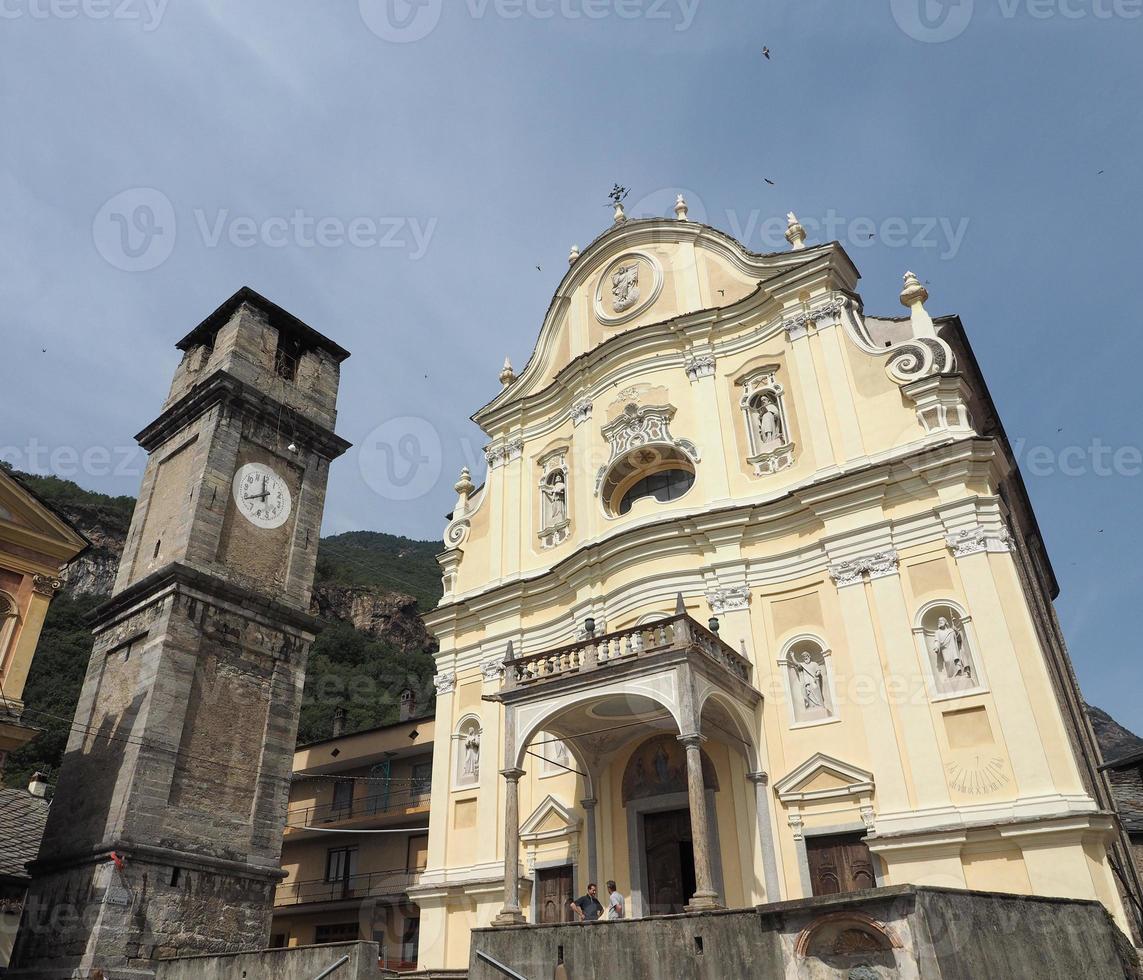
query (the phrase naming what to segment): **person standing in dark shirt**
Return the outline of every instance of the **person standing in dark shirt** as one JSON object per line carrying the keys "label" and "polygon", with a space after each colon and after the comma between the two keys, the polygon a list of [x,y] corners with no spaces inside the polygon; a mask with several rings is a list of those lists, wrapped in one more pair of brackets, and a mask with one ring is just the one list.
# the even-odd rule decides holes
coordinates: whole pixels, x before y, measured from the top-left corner
{"label": "person standing in dark shirt", "polygon": [[569,903],[570,907],[580,921],[590,922],[599,920],[603,913],[603,907],[597,897],[597,887],[596,883],[590,883],[587,888],[587,894]]}

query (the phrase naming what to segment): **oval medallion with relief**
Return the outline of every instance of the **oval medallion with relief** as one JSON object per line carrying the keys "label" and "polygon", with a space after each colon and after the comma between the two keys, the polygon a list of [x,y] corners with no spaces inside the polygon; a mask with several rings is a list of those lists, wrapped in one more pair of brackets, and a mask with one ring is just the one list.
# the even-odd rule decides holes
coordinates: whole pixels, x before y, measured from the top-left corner
{"label": "oval medallion with relief", "polygon": [[663,287],[663,270],[658,260],[647,252],[633,251],[624,254],[615,259],[607,266],[598,283],[595,298],[595,315],[601,323],[611,326],[619,325],[639,315],[657,300]]}

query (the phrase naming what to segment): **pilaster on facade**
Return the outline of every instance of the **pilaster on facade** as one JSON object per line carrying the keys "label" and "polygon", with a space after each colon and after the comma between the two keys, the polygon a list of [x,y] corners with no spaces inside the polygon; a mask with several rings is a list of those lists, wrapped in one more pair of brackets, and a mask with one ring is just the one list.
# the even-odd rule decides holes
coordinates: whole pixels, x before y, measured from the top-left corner
{"label": "pilaster on facade", "polygon": [[917,418],[927,433],[973,432],[973,420],[968,406],[971,393],[963,376],[956,374],[934,374],[905,384],[901,390],[915,404]]}

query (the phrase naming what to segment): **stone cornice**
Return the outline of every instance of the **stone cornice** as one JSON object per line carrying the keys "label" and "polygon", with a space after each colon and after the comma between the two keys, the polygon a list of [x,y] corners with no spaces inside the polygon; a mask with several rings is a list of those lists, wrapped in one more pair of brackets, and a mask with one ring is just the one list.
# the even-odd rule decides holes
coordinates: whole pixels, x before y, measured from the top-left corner
{"label": "stone cornice", "polygon": [[233,412],[248,414],[263,424],[276,428],[280,427],[283,410],[289,420],[291,438],[329,460],[335,459],[352,447],[350,443],[323,426],[315,424],[297,409],[288,407],[228,372],[219,370],[210,376],[163,411],[161,415],[135,436],[142,449],[151,453],[219,404]]}
{"label": "stone cornice", "polygon": [[209,598],[216,598],[238,607],[248,618],[262,621],[277,628],[287,629],[315,636],[321,631],[321,622],[306,611],[271,598],[218,576],[176,561],[161,568],[123,589],[94,610],[88,621],[94,632],[100,632],[142,607],[147,606],[171,593],[192,591]]}
{"label": "stone cornice", "polygon": [[[426,623],[442,642],[442,655],[453,656],[446,643],[451,634],[511,619],[525,592],[531,602],[574,609],[578,589],[583,581],[596,582],[601,565],[613,573],[646,564],[649,555],[693,553],[696,548],[716,548],[719,537],[740,540],[745,533],[770,537],[779,532],[820,526],[819,508],[826,506],[831,515],[846,514],[845,496],[849,494],[849,513],[868,511],[875,505],[881,514],[880,496],[871,497],[864,490],[915,477],[940,485],[951,472],[948,482],[960,483],[960,460],[969,459],[986,468],[1000,447],[991,439],[971,438],[932,447],[926,444],[876,465],[877,473],[842,474],[814,484],[810,507],[795,488],[775,497],[746,500],[731,507],[681,514],[613,532],[608,537],[585,542],[574,553],[552,566],[496,582],[483,590],[462,595],[426,614]],[[855,531],[821,536],[787,553],[770,555],[765,562],[750,562],[749,588],[817,573],[824,577],[830,563],[939,541],[943,545],[948,530],[941,515],[942,506],[889,521],[880,516]],[[624,588],[621,602],[607,606],[609,617],[621,616],[658,596],[664,587],[662,574],[632,577]],[[530,630],[528,651],[554,645],[565,625],[553,619],[551,626]],[[697,567],[684,584],[679,575],[670,576],[672,588],[682,588],[686,594],[704,594],[712,588]],[[519,637],[517,631],[493,629],[484,637],[485,650]],[[994,502],[965,490],[964,508],[991,509]],[[913,459],[923,455],[924,466]]]}

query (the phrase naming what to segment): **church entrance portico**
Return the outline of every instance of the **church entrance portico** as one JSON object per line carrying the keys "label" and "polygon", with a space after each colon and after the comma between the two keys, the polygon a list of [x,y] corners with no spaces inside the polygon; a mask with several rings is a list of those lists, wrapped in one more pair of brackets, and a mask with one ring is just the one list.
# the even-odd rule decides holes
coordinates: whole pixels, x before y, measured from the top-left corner
{"label": "church entrance portico", "polygon": [[[754,774],[759,767],[750,733],[761,696],[750,684],[751,664],[685,613],[647,624],[583,641],[565,649],[505,660],[505,679],[500,691],[486,697],[504,704],[504,810],[505,902],[495,924],[508,926],[526,921],[520,902],[521,848],[519,783],[536,753],[532,743],[556,739],[568,747],[570,770],[581,776],[583,824],[576,881],[580,893],[588,881],[601,882],[625,865],[629,876],[629,917],[723,907],[725,897],[718,818],[750,825],[756,815],[732,810],[745,794],[728,794],[716,801],[719,782],[707,748],[740,753],[739,770]],[[732,865],[752,869],[757,836],[744,853],[735,853]],[[599,863],[602,848],[607,847],[607,875]],[[752,874],[749,886],[737,890],[754,897]],[[737,835],[731,845],[742,851]]]}

